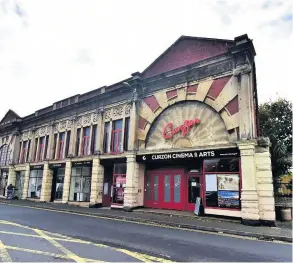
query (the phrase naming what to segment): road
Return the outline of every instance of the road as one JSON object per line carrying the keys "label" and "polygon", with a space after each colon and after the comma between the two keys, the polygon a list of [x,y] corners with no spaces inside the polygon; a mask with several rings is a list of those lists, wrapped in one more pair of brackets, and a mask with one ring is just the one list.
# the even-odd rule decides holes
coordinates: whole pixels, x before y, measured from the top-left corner
{"label": "road", "polygon": [[[1,241],[2,243],[2,256],[6,248],[13,261],[19,261],[22,257],[20,253],[29,253],[24,251],[17,251],[8,248],[17,246],[25,248],[45,251],[44,248],[53,255],[62,253],[69,256],[63,261],[78,261],[76,256],[88,262],[92,259],[111,262],[118,261],[162,261],[166,258],[170,261],[189,261],[256,262],[292,262],[292,244],[260,241],[249,239],[231,237],[226,235],[205,233],[165,227],[160,227],[149,224],[132,223],[113,219],[102,219],[89,216],[49,211],[24,207],[18,207],[0,204],[0,250],[0,261],[1,259]],[[48,245],[35,241],[24,241],[24,236],[13,239],[14,234],[7,234],[6,232],[20,231],[14,223],[28,227],[30,232],[35,230],[34,234],[43,235],[42,240],[50,243],[50,252]],[[54,261],[48,258],[29,258],[23,261]],[[17,252],[17,260],[12,256]],[[148,258],[141,254],[153,256]],[[65,241],[71,238],[76,241]],[[109,246],[104,248],[101,244]],[[38,237],[30,237],[34,240]],[[54,260],[60,262],[60,258]],[[68,250],[63,251],[62,247]]]}

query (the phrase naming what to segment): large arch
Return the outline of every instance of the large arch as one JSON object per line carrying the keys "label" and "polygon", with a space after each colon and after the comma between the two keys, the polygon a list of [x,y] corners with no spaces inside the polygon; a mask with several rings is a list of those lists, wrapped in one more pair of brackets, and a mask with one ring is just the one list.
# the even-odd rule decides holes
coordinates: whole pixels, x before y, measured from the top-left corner
{"label": "large arch", "polygon": [[[238,136],[237,134],[239,127],[239,120],[240,118],[238,104],[238,88],[237,80],[233,77],[228,76],[216,79],[211,79],[196,83],[190,83],[188,87],[185,84],[179,85],[174,88],[160,91],[142,100],[140,106],[139,112],[138,135],[139,150],[146,150],[147,136],[156,119],[171,106],[178,103],[189,102],[200,103],[207,106],[210,109],[214,110],[214,114],[220,116],[224,124],[229,135],[229,142],[236,141]],[[187,141],[184,142],[188,145]]]}

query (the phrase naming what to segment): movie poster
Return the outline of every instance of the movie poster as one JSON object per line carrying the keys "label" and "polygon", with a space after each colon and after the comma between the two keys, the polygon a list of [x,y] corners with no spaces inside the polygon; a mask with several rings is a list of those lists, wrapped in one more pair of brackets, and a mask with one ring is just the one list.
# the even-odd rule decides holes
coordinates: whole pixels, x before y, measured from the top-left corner
{"label": "movie poster", "polygon": [[239,192],[233,191],[218,191],[218,206],[222,208],[240,208],[240,203]]}
{"label": "movie poster", "polygon": [[222,190],[233,191],[239,191],[239,175],[237,174],[219,174],[217,175],[218,187],[218,191]]}

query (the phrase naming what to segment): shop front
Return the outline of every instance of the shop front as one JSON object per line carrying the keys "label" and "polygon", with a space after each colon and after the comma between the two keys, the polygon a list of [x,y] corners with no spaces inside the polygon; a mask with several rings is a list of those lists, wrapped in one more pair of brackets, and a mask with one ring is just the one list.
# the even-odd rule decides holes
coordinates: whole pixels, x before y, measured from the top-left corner
{"label": "shop front", "polygon": [[30,198],[40,199],[42,189],[43,171],[43,165],[34,165],[36,166],[31,166],[30,169],[29,182],[28,193],[27,197]]}
{"label": "shop front", "polygon": [[202,151],[171,152],[156,154],[141,155],[137,157],[137,162],[144,162],[146,165],[145,188],[144,206],[153,208],[194,211],[197,198],[200,198],[202,208],[229,209],[241,210],[240,199],[240,181],[239,158],[240,154],[238,148],[228,148],[222,149]]}
{"label": "shop front", "polygon": [[54,164],[50,164],[49,167],[53,172],[53,177],[51,191],[51,202],[56,201],[61,201],[63,197],[63,192],[65,173],[65,163],[56,163]]}
{"label": "shop front", "polygon": [[92,161],[84,161],[80,162],[73,162],[72,165],[70,184],[69,199],[69,201],[80,202],[89,202],[90,200],[91,187],[92,169]]}

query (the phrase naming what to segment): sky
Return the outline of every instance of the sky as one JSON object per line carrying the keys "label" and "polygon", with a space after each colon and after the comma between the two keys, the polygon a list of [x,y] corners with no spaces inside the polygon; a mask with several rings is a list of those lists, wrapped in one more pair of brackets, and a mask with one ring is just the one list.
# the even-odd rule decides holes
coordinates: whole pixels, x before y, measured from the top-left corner
{"label": "sky", "polygon": [[290,78],[292,73],[290,58],[292,47],[292,1],[232,0],[228,1],[204,0],[162,0],[158,1],[150,0],[37,0],[0,0],[0,119],[10,108],[23,117],[67,97],[82,93],[129,78],[133,72],[141,72],[182,35],[228,39],[247,33],[253,41],[256,51],[256,67],[259,103],[281,96],[292,99]]}

